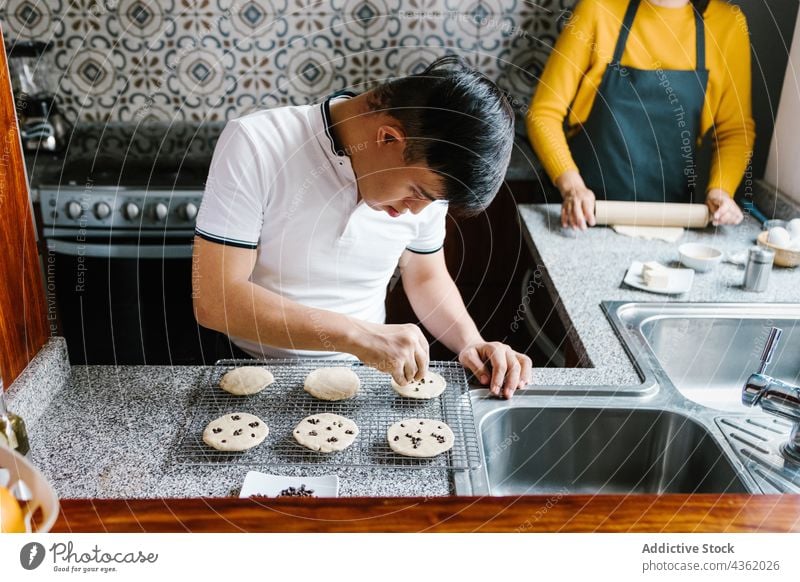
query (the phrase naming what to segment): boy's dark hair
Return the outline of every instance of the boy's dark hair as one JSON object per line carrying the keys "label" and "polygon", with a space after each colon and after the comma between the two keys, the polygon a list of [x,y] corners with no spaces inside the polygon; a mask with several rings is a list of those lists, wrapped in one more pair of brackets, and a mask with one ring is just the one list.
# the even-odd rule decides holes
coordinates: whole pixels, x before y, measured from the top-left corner
{"label": "boy's dark hair", "polygon": [[514,115],[508,100],[495,84],[482,74],[472,69],[459,56],[446,56],[436,60],[421,73],[391,80],[375,88],[370,96],[369,105],[372,110],[390,115],[402,124],[407,140],[403,156],[408,164],[423,162],[441,177],[444,183],[444,197],[453,208],[465,214],[476,214],[487,207],[501,187],[510,158],[514,137]]}

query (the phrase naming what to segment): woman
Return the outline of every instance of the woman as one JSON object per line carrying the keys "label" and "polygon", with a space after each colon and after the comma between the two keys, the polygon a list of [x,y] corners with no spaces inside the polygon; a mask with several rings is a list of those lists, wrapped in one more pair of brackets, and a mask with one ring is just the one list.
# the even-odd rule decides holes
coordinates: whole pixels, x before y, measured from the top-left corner
{"label": "woman", "polygon": [[746,21],[739,8],[720,0],[581,0],[565,27],[544,70],[527,118],[528,136],[545,169],[563,197],[562,226],[583,229],[594,224],[594,199],[682,202],[691,202],[697,178],[695,171],[695,149],[700,140],[711,130],[714,148],[705,200],[715,225],[740,223],[743,215],[732,198],[751,155],[754,136],[750,90],[750,46]]}

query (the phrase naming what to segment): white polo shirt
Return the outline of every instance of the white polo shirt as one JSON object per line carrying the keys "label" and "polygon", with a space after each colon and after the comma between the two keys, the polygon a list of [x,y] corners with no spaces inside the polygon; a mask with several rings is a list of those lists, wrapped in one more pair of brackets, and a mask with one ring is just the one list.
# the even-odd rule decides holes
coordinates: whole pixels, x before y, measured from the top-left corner
{"label": "white polo shirt", "polygon": [[[212,242],[257,250],[257,259],[250,281],[299,304],[332,311],[375,323],[385,322],[385,293],[401,254],[407,249],[419,253],[434,253],[443,247],[447,202],[433,202],[417,215],[407,212],[396,219],[357,200],[356,178],[347,154],[336,151],[329,125],[329,100],[320,105],[277,108],[255,112],[227,123],[216,145],[196,226],[196,235]],[[330,342],[330,351],[282,350],[232,336],[233,343],[255,357],[343,357]],[[323,335],[323,322],[312,322]]]}

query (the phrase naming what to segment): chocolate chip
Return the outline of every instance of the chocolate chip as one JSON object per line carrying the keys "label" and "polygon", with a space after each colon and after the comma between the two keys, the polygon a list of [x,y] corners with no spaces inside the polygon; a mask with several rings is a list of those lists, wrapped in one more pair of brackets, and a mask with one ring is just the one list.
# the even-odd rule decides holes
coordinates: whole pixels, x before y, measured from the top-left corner
{"label": "chocolate chip", "polygon": [[445,438],[444,436],[435,434],[436,433],[431,433],[431,436],[435,438],[439,443],[444,443],[446,439]]}
{"label": "chocolate chip", "polygon": [[400,437],[399,436],[395,436],[393,440],[394,441],[398,441]]}
{"label": "chocolate chip", "polygon": [[242,429],[238,429],[234,431],[233,436],[240,436],[242,434],[243,430]]}
{"label": "chocolate chip", "polygon": [[313,496],[314,490],[310,489],[306,489],[305,484],[301,484],[299,488],[292,487],[282,490],[278,496],[281,497],[287,496],[288,497],[296,496],[299,497],[308,497]]}
{"label": "chocolate chip", "polygon": [[256,422],[249,423],[248,427],[255,428],[259,426],[259,422],[255,421]]}
{"label": "chocolate chip", "polygon": [[310,418],[309,420],[308,418],[308,422],[312,424],[313,425],[315,425],[319,423],[319,419]]}
{"label": "chocolate chip", "polygon": [[333,427],[330,426],[326,427],[326,430],[332,430],[332,428]]}
{"label": "chocolate chip", "polygon": [[415,391],[419,391],[419,388],[415,388]]}
{"label": "chocolate chip", "polygon": [[242,418],[238,415],[234,415],[230,418],[235,421],[241,420],[239,419]]}
{"label": "chocolate chip", "polygon": [[420,433],[421,433],[421,429],[419,429],[415,432]]}
{"label": "chocolate chip", "polygon": [[222,432],[223,429],[221,428],[215,428],[211,430],[214,434],[218,434],[218,433]]}
{"label": "chocolate chip", "polygon": [[400,425],[401,427],[405,427],[405,425],[401,423]]}
{"label": "chocolate chip", "polygon": [[226,443],[227,441],[226,440],[222,440],[221,443]]}
{"label": "chocolate chip", "polygon": [[255,438],[256,434],[255,436],[255,433],[251,433],[251,437],[254,438]]}
{"label": "chocolate chip", "polygon": [[347,430],[346,429],[345,434],[352,435],[353,433],[353,431],[351,430]]}
{"label": "chocolate chip", "polygon": [[422,425],[424,424],[424,421],[420,421],[419,424]]}
{"label": "chocolate chip", "polygon": [[339,440],[335,437],[331,437],[327,439],[327,442],[332,442],[330,443],[336,442]]}
{"label": "chocolate chip", "polygon": [[315,431],[313,430],[308,433],[310,437],[311,436],[316,436],[319,434]]}

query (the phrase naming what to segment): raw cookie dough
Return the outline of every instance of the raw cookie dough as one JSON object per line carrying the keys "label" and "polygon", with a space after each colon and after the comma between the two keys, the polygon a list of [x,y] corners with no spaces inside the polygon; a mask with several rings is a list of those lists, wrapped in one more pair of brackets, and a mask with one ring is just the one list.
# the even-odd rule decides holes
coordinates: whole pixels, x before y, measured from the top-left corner
{"label": "raw cookie dough", "polygon": [[430,419],[411,418],[394,423],[387,431],[388,442],[392,450],[401,455],[415,457],[432,457],[440,454],[452,448],[455,439],[452,431],[448,425],[441,421]]}
{"label": "raw cookie dough", "polygon": [[220,417],[210,422],[203,433],[203,440],[208,446],[221,451],[243,451],[255,447],[264,441],[269,432],[267,425],[258,417],[249,413],[233,412]]}
{"label": "raw cookie dough", "polygon": [[351,369],[344,367],[329,367],[317,369],[308,374],[304,383],[304,390],[319,400],[336,401],[354,397],[360,388],[360,379]]}
{"label": "raw cookie dough", "polygon": [[274,375],[267,369],[255,366],[245,366],[240,368],[227,372],[222,378],[219,384],[222,389],[234,395],[250,395],[258,393],[274,382]]}
{"label": "raw cookie dough", "polygon": [[328,413],[320,413],[305,418],[295,427],[293,434],[298,443],[309,449],[326,453],[344,450],[353,443],[359,432],[357,425],[352,420],[336,414]]}
{"label": "raw cookie dough", "polygon": [[393,378],[391,381],[392,388],[400,395],[407,398],[426,399],[431,399],[440,395],[446,389],[446,381],[441,375],[428,371],[423,379],[419,381],[414,380],[403,386],[398,385]]}

